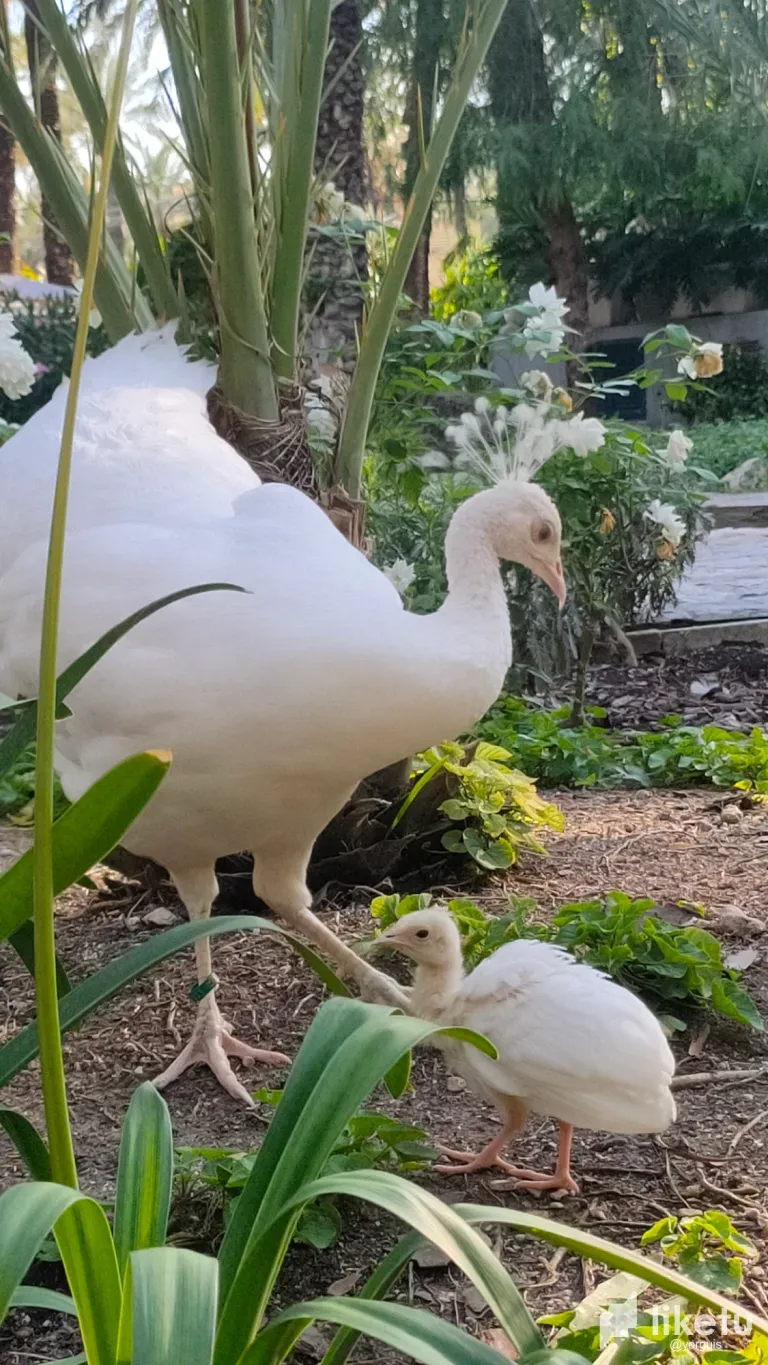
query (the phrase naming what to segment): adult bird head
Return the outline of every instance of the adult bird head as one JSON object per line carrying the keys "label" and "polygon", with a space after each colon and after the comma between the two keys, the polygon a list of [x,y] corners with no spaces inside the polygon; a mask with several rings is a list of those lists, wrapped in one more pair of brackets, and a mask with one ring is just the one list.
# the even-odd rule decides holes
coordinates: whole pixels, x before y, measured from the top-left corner
{"label": "adult bird head", "polygon": [[554,594],[562,608],[566,598],[566,589],[561,560],[561,521],[556,507],[546,492],[536,484],[505,478],[492,487],[474,495],[458,508],[451,521],[446,544],[447,554],[452,541],[460,555],[460,544],[468,537],[474,542],[481,538],[499,559],[523,565],[544,581]]}
{"label": "adult bird head", "polygon": [[519,563],[541,578],[552,591],[561,608],[566,601],[566,588],[561,559],[561,521],[556,507],[546,492],[536,484],[505,480],[487,493],[495,503],[491,533],[493,546],[500,559]]}

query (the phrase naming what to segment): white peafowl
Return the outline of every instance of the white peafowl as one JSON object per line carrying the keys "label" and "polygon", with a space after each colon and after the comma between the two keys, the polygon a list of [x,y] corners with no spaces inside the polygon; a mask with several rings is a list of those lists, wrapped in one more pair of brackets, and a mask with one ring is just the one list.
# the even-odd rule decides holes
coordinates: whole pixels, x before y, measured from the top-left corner
{"label": "white peafowl", "polygon": [[[465,1079],[470,1089],[495,1105],[502,1117],[502,1129],[477,1156],[442,1148],[457,1164],[436,1167],[442,1175],[467,1174],[497,1165],[516,1179],[516,1188],[578,1192],[569,1167],[573,1126],[619,1133],[663,1132],[674,1120],[677,1112],[670,1087],[675,1063],[661,1026],[644,1004],[632,993],[554,945],[523,939],[501,946],[465,977],[459,929],[449,912],[436,908],[407,914],[381,934],[376,944],[399,951],[417,963],[408,1012],[445,1025],[468,1027],[488,1037],[499,1055],[495,1061],[471,1046],[447,1039],[440,1042],[450,1068]],[[501,1156],[505,1147],[524,1125],[529,1111],[559,1120],[559,1140],[555,1172],[549,1174],[514,1167]]]}
{"label": "white peafowl", "polygon": [[[402,1004],[405,998],[392,980],[365,963],[311,913],[305,873],[315,838],[368,774],[469,728],[496,698],[511,660],[510,628],[499,560],[526,564],[564,600],[558,512],[541,488],[508,480],[467,500],[454,514],[445,540],[449,591],[442,607],[429,617],[408,613],[388,579],[347,542],[313,501],[286,485],[263,485],[208,426],[195,365],[188,388],[181,358],[169,357],[170,385],[163,386],[162,343],[130,339],[86,367],[85,399],[75,444],[71,530],[65,552],[59,667],[64,667],[109,627],[142,605],[175,590],[206,581],[233,581],[249,591],[186,598],[143,622],[116,645],[69,696],[73,716],[57,726],[57,763],[64,790],[73,800],[117,761],[144,748],[169,748],[174,759],[167,779],[123,840],[129,850],[166,866],[192,919],[207,916],[216,892],[215,859],[247,849],[254,854],[254,891],[281,917],[324,952],[367,993]],[[49,408],[0,450],[0,509],[16,552],[0,583],[0,688],[11,695],[34,695],[50,497],[61,417]],[[165,1085],[194,1063],[207,1063],[230,1094],[251,1102],[228,1057],[281,1063],[280,1055],[253,1049],[231,1037],[211,990],[201,999],[192,1039],[157,1083]],[[208,938],[196,945],[199,982],[212,985]]]}

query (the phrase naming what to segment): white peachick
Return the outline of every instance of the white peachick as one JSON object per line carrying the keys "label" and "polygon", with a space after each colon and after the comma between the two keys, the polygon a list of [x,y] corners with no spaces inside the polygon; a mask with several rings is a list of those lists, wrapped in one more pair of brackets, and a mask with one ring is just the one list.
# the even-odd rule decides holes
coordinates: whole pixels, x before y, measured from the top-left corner
{"label": "white peachick", "polygon": [[[492,1041],[499,1056],[495,1061],[472,1046],[447,1040],[441,1042],[449,1067],[464,1078],[471,1090],[494,1104],[504,1120],[497,1136],[476,1156],[442,1149],[460,1164],[436,1168],[443,1174],[469,1173],[497,1165],[514,1177],[522,1189],[577,1191],[569,1168],[573,1126],[618,1133],[663,1132],[675,1119],[676,1107],[670,1088],[675,1062],[659,1022],[634,994],[554,945],[523,939],[502,946],[464,976],[459,929],[446,910],[430,909],[406,915],[382,933],[376,943],[399,951],[417,963],[408,1012],[445,1025],[468,1027]],[[529,1112],[556,1118],[560,1124],[556,1170],[549,1174],[515,1168],[501,1157],[502,1150],[524,1124]]]}

